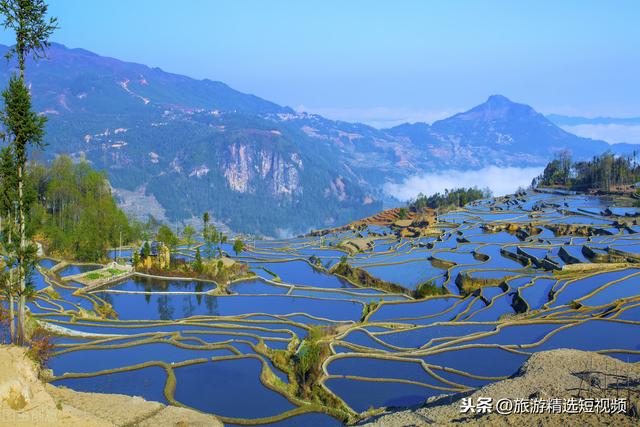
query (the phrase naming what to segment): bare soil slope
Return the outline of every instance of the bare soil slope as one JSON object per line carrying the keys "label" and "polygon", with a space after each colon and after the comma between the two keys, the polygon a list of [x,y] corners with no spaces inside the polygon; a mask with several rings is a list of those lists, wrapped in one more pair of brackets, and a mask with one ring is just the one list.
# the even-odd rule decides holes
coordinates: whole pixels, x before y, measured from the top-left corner
{"label": "bare soil slope", "polygon": [[[640,408],[640,366],[595,353],[575,350],[560,349],[533,354],[512,378],[485,386],[470,394],[431,398],[422,407],[386,413],[367,420],[361,424],[369,426],[386,426],[437,425],[464,424],[482,426],[599,426],[607,425],[618,426],[640,426],[638,415]],[[500,399],[527,399],[578,398],[628,398],[627,414],[586,413],[570,414],[565,413],[519,414],[501,415],[494,412],[489,414],[460,413],[462,398],[472,398],[475,403],[479,397],[491,397],[494,402]]]}
{"label": "bare soil slope", "polygon": [[58,426],[63,427],[142,426],[205,426],[222,427],[222,423],[214,416],[187,409],[169,406],[156,402],[147,401],[141,398],[113,394],[82,393],[44,383],[38,377],[38,367],[26,356],[23,348],[1,345],[0,353],[0,426]]}

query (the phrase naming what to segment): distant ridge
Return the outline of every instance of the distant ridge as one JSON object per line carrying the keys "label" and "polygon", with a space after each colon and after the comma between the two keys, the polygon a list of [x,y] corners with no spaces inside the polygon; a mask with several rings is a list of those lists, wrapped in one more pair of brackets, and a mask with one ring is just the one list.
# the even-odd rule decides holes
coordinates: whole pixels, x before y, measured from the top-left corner
{"label": "distant ridge", "polygon": [[575,116],[569,116],[553,114],[550,114],[546,116],[550,121],[559,126],[574,126],[587,124],[592,125],[608,125],[612,124],[625,125],[640,125],[640,117],[600,117],[590,118]]}
{"label": "distant ridge", "polygon": [[[123,207],[144,219],[149,213],[164,221],[181,222],[199,218],[205,210],[217,221],[235,230],[275,236],[298,234],[313,229],[334,227],[380,212],[386,183],[400,181],[414,175],[452,169],[459,170],[477,169],[492,165],[522,167],[543,165],[559,151],[570,150],[576,158],[587,158],[607,150],[626,153],[637,146],[625,144],[612,145],[568,133],[527,105],[513,102],[501,95],[492,95],[482,104],[431,125],[424,123],[403,124],[389,129],[378,129],[362,124],[330,120],[315,114],[301,113],[253,95],[237,91],[222,82],[195,79],[144,65],[101,56],[83,49],[52,44],[47,59],[27,66],[27,78],[32,87],[35,107],[48,117],[46,142],[50,145],[37,157],[46,160],[61,152],[91,161],[95,167],[106,171]],[[1,81],[7,81],[12,70],[5,60],[0,65]],[[0,45],[0,55],[9,47]]]}

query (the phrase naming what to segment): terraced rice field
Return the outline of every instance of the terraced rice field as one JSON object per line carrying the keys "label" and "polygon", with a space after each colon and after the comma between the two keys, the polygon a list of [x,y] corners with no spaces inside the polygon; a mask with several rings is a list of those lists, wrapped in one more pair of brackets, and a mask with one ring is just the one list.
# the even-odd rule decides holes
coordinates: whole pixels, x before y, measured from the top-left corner
{"label": "terraced rice field", "polygon": [[[512,375],[532,352],[557,348],[575,348],[609,354],[626,361],[640,362],[640,239],[637,234],[637,209],[609,208],[611,201],[592,197],[535,192],[515,197],[479,201],[441,217],[441,236],[399,240],[388,228],[377,225],[322,236],[254,242],[236,258],[251,265],[257,277],[230,285],[231,295],[214,295],[216,283],[134,277],[95,292],[76,292],[81,285],[63,278],[95,267],[74,265],[58,269],[55,260],[43,260],[34,279],[39,295],[30,307],[35,316],[57,328],[55,355],[49,364],[55,376],[53,383],[82,391],[130,394],[213,413],[229,424],[310,425],[339,425],[372,408],[418,404],[431,396],[465,391]],[[323,361],[318,386],[337,399],[332,408],[298,397],[289,385],[296,379],[274,366],[277,350],[295,355],[312,326],[333,326],[328,338],[331,354]],[[359,286],[328,271],[344,257],[349,264],[404,288],[405,292],[391,293]],[[342,241],[366,236],[374,238],[372,250],[351,255],[338,248]],[[421,284],[431,280],[447,292],[417,300],[413,291]],[[115,311],[115,318],[104,319],[82,315],[108,305]],[[564,235],[557,235],[559,225],[576,226]],[[179,250],[186,257],[192,256],[192,247]]]}

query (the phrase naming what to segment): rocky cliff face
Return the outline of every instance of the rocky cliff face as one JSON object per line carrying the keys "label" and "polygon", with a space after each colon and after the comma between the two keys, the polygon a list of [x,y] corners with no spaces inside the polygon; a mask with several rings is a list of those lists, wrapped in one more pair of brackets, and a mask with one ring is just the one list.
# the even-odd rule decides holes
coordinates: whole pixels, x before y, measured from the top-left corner
{"label": "rocky cliff face", "polygon": [[300,172],[303,168],[302,160],[295,152],[287,156],[278,152],[256,148],[239,142],[228,147],[228,155],[224,160],[222,166],[222,172],[232,190],[241,193],[254,193],[257,188],[265,184],[272,196],[277,197],[284,197],[303,194],[303,188],[300,183]]}
{"label": "rocky cliff face", "polygon": [[[207,210],[216,221],[227,224],[235,231],[274,235],[301,233],[311,228],[349,221],[369,214],[380,206],[374,190],[359,173],[349,169],[345,161],[327,144],[316,145],[301,129],[285,127],[286,117],[296,114],[290,109],[234,90],[222,83],[171,74],[158,69],[99,56],[81,49],[69,49],[55,43],[48,52],[48,59],[28,66],[27,78],[34,94],[34,106],[48,118],[45,152],[35,154],[42,161],[64,153],[77,160],[85,159],[106,172],[122,206],[145,221],[149,213],[164,221],[177,222],[200,217]],[[0,62],[0,76],[9,77],[12,65]],[[8,48],[0,45],[0,54]]]}

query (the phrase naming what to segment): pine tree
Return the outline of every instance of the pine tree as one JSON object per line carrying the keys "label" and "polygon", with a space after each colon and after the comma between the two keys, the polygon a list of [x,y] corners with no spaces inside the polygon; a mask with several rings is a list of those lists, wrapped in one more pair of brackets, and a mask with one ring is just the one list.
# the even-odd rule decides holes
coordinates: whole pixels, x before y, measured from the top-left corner
{"label": "pine tree", "polygon": [[186,225],[182,232],[182,235],[188,245],[191,246],[194,242],[194,237],[196,233],[196,231],[193,226],[189,225]]}
{"label": "pine tree", "polygon": [[172,250],[174,250],[178,243],[178,238],[168,226],[163,224],[160,227],[156,236],[156,239],[161,242],[168,246]]}
{"label": "pine tree", "polygon": [[[15,164],[11,147],[9,146],[3,148],[0,154],[0,230],[2,234],[3,246],[6,248],[11,248],[13,244],[13,237],[15,234],[15,202],[17,199],[17,194],[16,190],[17,186],[15,170]],[[5,261],[6,271],[3,267],[2,276],[2,293],[8,302],[8,317],[10,341],[14,343],[15,337],[15,304],[14,300],[15,272],[15,254],[10,253]]]}
{"label": "pine tree", "polygon": [[29,280],[36,254],[33,246],[27,243],[27,221],[28,207],[25,195],[25,172],[28,149],[32,146],[42,146],[45,119],[32,111],[30,94],[25,84],[25,60],[30,55],[35,59],[43,57],[45,48],[49,45],[48,39],[56,27],[56,18],[46,18],[48,7],[43,0],[1,0],[0,5],[0,12],[4,17],[3,27],[15,31],[16,43],[7,53],[8,58],[16,56],[20,75],[11,77],[8,87],[3,93],[5,108],[1,120],[6,133],[5,137],[11,145],[16,164],[16,169],[18,214],[17,241],[14,245],[17,260],[18,286],[18,326],[16,342],[21,345],[25,343],[26,299],[32,291]]}
{"label": "pine tree", "polygon": [[204,212],[203,215],[202,220],[203,218],[203,238],[207,238],[205,237],[208,232],[208,224],[210,220],[210,217],[208,212]]}
{"label": "pine tree", "polygon": [[151,247],[148,241],[145,241],[145,242],[142,249],[142,259],[144,260],[151,255]]}
{"label": "pine tree", "polygon": [[18,324],[16,342],[21,345],[25,342],[26,299],[34,291],[28,285],[28,280],[34,265],[37,248],[29,242],[27,231],[27,223],[30,204],[25,194],[25,171],[28,146],[41,146],[44,133],[45,118],[39,116],[32,110],[30,94],[22,78],[14,76],[10,80],[7,88],[2,92],[5,108],[0,117],[0,122],[5,130],[5,140],[9,142],[15,162],[15,181],[17,185],[17,227],[12,228],[15,232],[12,238],[13,244],[9,246],[10,251],[15,254],[17,263],[18,303]]}
{"label": "pine tree", "polygon": [[194,267],[195,271],[200,272],[198,273],[202,272],[203,268],[203,264],[201,254],[199,246],[196,250],[194,263]]}
{"label": "pine tree", "polygon": [[238,238],[234,241],[233,248],[233,249],[237,257],[244,249],[244,243]]}

